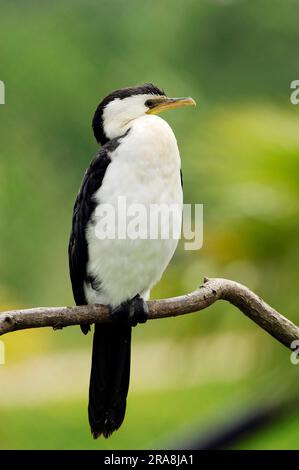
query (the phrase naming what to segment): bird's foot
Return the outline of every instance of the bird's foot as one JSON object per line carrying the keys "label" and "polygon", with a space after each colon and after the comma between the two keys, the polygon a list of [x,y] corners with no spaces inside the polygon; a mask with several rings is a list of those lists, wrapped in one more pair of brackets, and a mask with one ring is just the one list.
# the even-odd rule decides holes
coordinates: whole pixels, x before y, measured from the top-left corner
{"label": "bird's foot", "polygon": [[122,303],[117,307],[111,310],[112,321],[119,324],[128,324],[131,326],[135,326],[139,323],[145,323],[148,318],[148,307],[146,302],[137,294],[134,298],[128,301]]}
{"label": "bird's foot", "polygon": [[149,313],[147,302],[138,294],[131,300],[130,305],[129,322],[131,326],[135,326],[139,323],[144,323],[147,321],[148,317],[148,311]]}
{"label": "bird's foot", "polygon": [[129,312],[130,308],[129,301],[125,301],[127,302],[123,302],[118,306],[112,309],[112,307],[110,313],[112,320],[113,323],[116,323],[120,325],[122,324],[124,325],[128,324]]}

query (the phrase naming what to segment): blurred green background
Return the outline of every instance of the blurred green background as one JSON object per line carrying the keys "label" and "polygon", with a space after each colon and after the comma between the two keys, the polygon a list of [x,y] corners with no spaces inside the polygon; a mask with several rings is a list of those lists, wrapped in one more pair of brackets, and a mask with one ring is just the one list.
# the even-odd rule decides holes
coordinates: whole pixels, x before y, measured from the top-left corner
{"label": "blurred green background", "polygon": [[[290,103],[290,82],[299,78],[299,6],[297,0],[209,0],[138,0],[2,1],[0,19],[0,78],[6,84],[6,103],[0,109],[0,310],[18,307],[73,305],[68,272],[67,248],[73,203],[85,169],[98,148],[91,132],[91,118],[100,99],[115,88],[150,82],[164,88],[170,96],[191,95],[198,103],[198,108],[170,112],[163,116],[173,127],[180,147],[184,180],[185,202],[204,203],[204,247],[198,251],[184,251],[182,243],[162,280],[152,293],[153,298],[182,294],[197,288],[204,276],[227,277],[245,283],[274,307],[298,324],[299,230],[299,108]],[[291,364],[289,352],[230,305],[220,302],[199,314],[151,322],[134,330],[131,386],[125,423],[109,440],[92,441],[86,414],[91,342],[91,335],[84,337],[77,326],[54,332],[50,329],[20,332],[4,337],[7,364],[0,366],[0,449],[110,449],[175,447],[192,437],[203,436],[247,412],[272,401],[289,400],[297,391],[299,368]],[[282,419],[237,442],[233,447],[245,449],[299,449],[299,410],[295,408]]]}

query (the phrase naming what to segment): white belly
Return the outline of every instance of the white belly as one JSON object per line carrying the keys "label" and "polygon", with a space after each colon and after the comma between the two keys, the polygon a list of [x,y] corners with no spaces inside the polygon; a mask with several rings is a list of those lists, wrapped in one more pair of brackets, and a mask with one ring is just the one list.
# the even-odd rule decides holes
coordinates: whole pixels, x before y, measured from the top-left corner
{"label": "white belly", "polygon": [[[111,156],[112,161],[108,167],[102,185],[96,193],[96,200],[98,204],[109,204],[114,207],[117,215],[119,197],[125,198],[127,208],[132,204],[141,204],[147,209],[147,215],[152,204],[158,204],[175,205],[176,218],[168,218],[161,222],[176,224],[181,223],[182,203],[182,194],[180,178],[180,158],[174,134],[166,122],[155,116],[145,116],[134,123],[129,133]],[[87,237],[89,256],[87,271],[97,282],[99,286],[96,291],[89,283],[85,285],[86,298],[89,303],[100,303],[109,304],[114,307],[138,294],[146,296],[148,292],[159,280],[173,255],[177,245],[177,240],[173,237],[171,224],[169,239],[118,239],[98,239],[95,229],[98,219],[95,211],[92,223],[88,225],[86,233]]]}

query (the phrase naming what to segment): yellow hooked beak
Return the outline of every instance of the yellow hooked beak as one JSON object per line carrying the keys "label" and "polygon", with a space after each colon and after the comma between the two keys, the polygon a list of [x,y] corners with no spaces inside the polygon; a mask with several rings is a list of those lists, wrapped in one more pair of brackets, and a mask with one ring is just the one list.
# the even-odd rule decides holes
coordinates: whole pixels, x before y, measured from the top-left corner
{"label": "yellow hooked beak", "polygon": [[165,97],[165,98],[160,97],[158,98],[153,98],[150,102],[150,107],[146,114],[158,114],[158,113],[166,111],[170,109],[174,109],[183,107],[188,106],[195,106],[196,102],[190,97],[178,98],[169,98]]}

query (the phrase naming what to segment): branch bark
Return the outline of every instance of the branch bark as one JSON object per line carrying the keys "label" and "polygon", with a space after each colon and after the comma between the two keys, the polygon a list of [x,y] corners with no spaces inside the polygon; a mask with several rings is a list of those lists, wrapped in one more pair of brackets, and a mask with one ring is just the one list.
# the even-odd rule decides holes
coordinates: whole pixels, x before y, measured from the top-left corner
{"label": "branch bark", "polygon": [[[205,278],[203,284],[195,291],[186,295],[165,299],[148,301],[149,313],[149,319],[173,317],[203,310],[219,300],[227,301],[236,307],[249,318],[290,350],[292,341],[299,340],[299,327],[272,308],[253,292],[243,285],[233,281],[219,278],[210,279]],[[111,321],[108,307],[103,305],[84,305],[86,306],[63,307],[43,307],[21,310],[8,311],[0,313],[0,336],[14,331],[32,328],[51,327],[58,329],[72,325],[98,323]]]}

